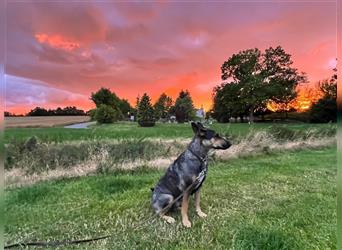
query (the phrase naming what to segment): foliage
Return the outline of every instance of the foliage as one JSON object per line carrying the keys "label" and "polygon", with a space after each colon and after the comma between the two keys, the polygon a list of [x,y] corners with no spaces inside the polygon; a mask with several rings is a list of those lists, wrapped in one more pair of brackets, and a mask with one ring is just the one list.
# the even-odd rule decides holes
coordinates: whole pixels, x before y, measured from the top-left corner
{"label": "foliage", "polygon": [[121,114],[121,115],[120,119],[124,118],[128,118],[128,116],[132,113],[134,113],[134,110],[129,103],[127,99],[120,99],[113,91],[112,93],[110,89],[101,87],[97,92],[91,94],[91,99],[95,104],[98,109],[101,105],[106,105],[111,107],[115,110],[119,110]]}
{"label": "foliage", "polygon": [[93,122],[95,120],[96,108],[94,109],[90,109],[87,113],[90,117]]}
{"label": "foliage", "polygon": [[337,107],[336,98],[331,98],[325,97],[321,99],[316,103],[314,104],[313,105],[310,111],[310,122],[316,123],[335,122],[336,122],[337,118]]}
{"label": "foliage", "polygon": [[117,108],[116,109],[112,107],[107,105],[101,104],[96,110],[95,115],[94,117],[97,122],[101,124],[104,123],[112,123],[121,119],[122,119],[122,115],[121,111]]}
{"label": "foliage", "polygon": [[154,110],[152,106],[150,100],[150,98],[145,92],[138,104],[137,119],[138,122],[140,126],[145,127],[150,127],[155,125],[155,117]]}
{"label": "foliage", "polygon": [[130,115],[135,113],[136,112],[132,106],[130,104],[127,99],[121,99],[119,103],[119,106],[118,107],[124,116],[124,117],[128,118],[129,116]]}
{"label": "foliage", "polygon": [[15,117],[16,115],[10,112],[6,111],[4,111],[4,117]]}
{"label": "foliage", "polygon": [[336,102],[337,94],[337,77],[336,70],[335,68],[335,73],[331,78],[330,80],[326,80],[324,81],[320,84],[320,88],[323,94],[323,96],[317,103],[313,104],[310,110],[310,122],[317,123],[336,122],[337,120],[337,100]]}
{"label": "foliage", "polygon": [[233,82],[227,84],[222,84],[214,89],[216,93],[214,97],[213,116],[217,121],[222,122],[229,122],[230,117],[241,117],[246,114],[248,110],[248,106],[243,102],[239,95],[240,93],[240,84]]}
{"label": "foliage", "polygon": [[[277,103],[288,103],[296,97],[296,93],[295,89],[298,84],[305,81],[307,77],[302,73],[298,73],[297,69],[292,67],[291,55],[286,53],[282,47],[279,46],[275,48],[269,47],[263,54],[258,48],[241,51],[237,54],[233,54],[228,60],[224,62],[221,68],[222,75],[221,76],[222,80],[232,80],[214,89],[214,106],[219,110],[214,110],[219,120],[227,121],[227,118],[221,115],[225,114],[224,110],[230,114],[237,116],[237,114],[246,113],[246,107],[251,121],[253,121],[254,111],[264,109],[268,101],[273,101]],[[224,85],[233,84],[233,86],[225,89]],[[238,100],[236,101],[230,101],[231,96]]]}
{"label": "foliage", "polygon": [[28,116],[71,116],[86,115],[86,113],[82,110],[78,109],[74,106],[68,106],[64,108],[58,107],[58,108],[54,110],[52,109],[46,110],[45,108],[37,107],[31,110],[27,115]]}
{"label": "foliage", "polygon": [[33,109],[26,115],[29,116],[48,116],[50,115],[48,111],[45,108],[37,107]]}
{"label": "foliage", "polygon": [[192,99],[188,90],[183,91],[183,89],[179,94],[178,98],[176,99],[175,104],[171,111],[175,114],[177,122],[181,123],[192,120],[195,118],[195,111]]}
{"label": "foliage", "polygon": [[93,93],[91,93],[91,100],[95,103],[96,107],[100,107],[100,105],[105,105],[113,107],[118,107],[120,102],[119,96],[118,98],[115,93],[111,92],[110,89],[101,87],[97,92]]}
{"label": "foliage", "polygon": [[168,118],[173,103],[172,98],[168,96],[164,93],[163,92],[154,105],[154,107],[156,119],[164,119]]}

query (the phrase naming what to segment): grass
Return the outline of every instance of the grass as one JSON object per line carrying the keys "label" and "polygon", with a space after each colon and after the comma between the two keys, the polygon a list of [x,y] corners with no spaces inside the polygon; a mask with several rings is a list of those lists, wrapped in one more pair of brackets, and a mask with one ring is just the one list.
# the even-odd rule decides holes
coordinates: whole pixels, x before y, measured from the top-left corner
{"label": "grass", "polygon": [[[14,141],[23,141],[34,135],[44,142],[59,142],[81,140],[119,139],[146,138],[188,138],[192,137],[193,133],[189,124],[166,124],[158,123],[154,128],[139,127],[136,123],[122,122],[109,125],[94,126],[89,129],[71,129],[59,127],[45,128],[14,128],[6,129],[4,135],[5,143],[10,143]],[[231,137],[245,136],[252,131],[263,130],[273,126],[285,126],[289,129],[295,131],[304,131],[311,128],[325,128],[332,125],[326,124],[286,124],[286,125],[267,123],[257,123],[250,125],[246,123],[224,124],[215,123],[209,126],[221,134]]]}
{"label": "grass", "polygon": [[[134,226],[152,215],[149,202],[151,194],[149,188],[157,182],[164,171],[142,169],[130,172],[114,172],[101,175],[82,177],[40,183],[33,186],[6,190],[5,199],[5,211],[6,215],[5,236],[7,242],[42,240],[52,240],[70,238],[83,238],[110,233],[115,233],[113,238],[95,243],[82,245],[82,249],[336,249],[336,146],[318,150],[309,150],[265,155],[211,163],[208,176],[202,190],[202,210],[209,214],[207,219],[196,218],[192,204],[189,214],[193,225],[192,229],[186,229],[181,226],[179,213],[175,213],[176,224],[169,225],[159,219],[154,220],[135,230]],[[76,245],[62,249],[77,249]]]}

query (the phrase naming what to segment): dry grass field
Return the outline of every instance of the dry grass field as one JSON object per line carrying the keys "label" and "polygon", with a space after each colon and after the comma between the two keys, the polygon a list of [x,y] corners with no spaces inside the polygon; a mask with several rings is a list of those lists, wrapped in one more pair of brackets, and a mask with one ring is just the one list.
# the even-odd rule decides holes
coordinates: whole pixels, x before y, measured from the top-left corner
{"label": "dry grass field", "polygon": [[62,126],[77,123],[86,122],[90,120],[90,116],[37,116],[35,117],[5,117],[5,128],[14,128],[43,127],[47,127]]}

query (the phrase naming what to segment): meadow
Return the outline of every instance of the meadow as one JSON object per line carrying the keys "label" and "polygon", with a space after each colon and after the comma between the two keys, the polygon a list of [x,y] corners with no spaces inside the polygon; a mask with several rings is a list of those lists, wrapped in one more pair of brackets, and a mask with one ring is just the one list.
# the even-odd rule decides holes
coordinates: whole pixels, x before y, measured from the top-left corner
{"label": "meadow", "polygon": [[[150,187],[154,186],[165,170],[160,160],[166,158],[170,163],[184,148],[193,134],[189,124],[159,124],[152,128],[141,128],[133,123],[118,123],[111,125],[94,126],[88,129],[34,128],[6,129],[5,136],[7,151],[19,148],[23,150],[16,160],[28,163],[42,154],[49,158],[53,151],[53,158],[46,169],[44,162],[37,162],[24,169],[25,179],[32,178],[33,182],[8,185],[5,192],[5,238],[7,243],[22,241],[71,239],[92,237],[110,233],[114,237],[91,244],[63,247],[63,249],[267,249],[336,249],[336,166],[335,125],[327,124],[212,124],[211,127],[230,138],[234,144],[231,149],[211,156],[208,176],[202,190],[202,208],[209,216],[204,220],[196,216],[192,205],[189,213],[193,226],[190,230],[182,227],[179,213],[173,213],[177,224],[169,225],[157,218],[147,223],[142,223],[153,215],[150,205]],[[77,164],[77,170],[74,175],[48,176],[60,170],[64,173],[72,169]],[[100,155],[107,153],[105,158],[81,159],[83,154]],[[5,173],[18,173],[22,166],[13,165],[6,169]],[[94,165],[89,172],[83,170],[90,162]],[[131,160],[143,160],[127,168]],[[28,144],[34,134],[36,142]],[[157,167],[150,162],[157,159]],[[34,145],[30,152],[26,147]],[[41,175],[47,178],[33,179]],[[120,162],[120,166],[115,166],[114,162]],[[33,165],[38,168],[30,172]]]}
{"label": "meadow", "polygon": [[[157,123],[152,129],[144,127],[139,127],[136,123],[126,122],[118,122],[112,125],[101,125],[91,126],[87,129],[69,129],[62,127],[40,128],[12,128],[6,129],[4,136],[5,142],[18,141],[23,141],[34,135],[44,142],[57,142],[83,140],[121,139],[161,138],[165,139],[184,138],[189,138],[193,136],[190,124],[186,123],[182,124]],[[285,124],[271,123],[255,123],[251,125],[247,123],[237,123],[225,124],[215,123],[209,126],[221,134],[230,137],[246,136],[250,132],[263,130],[275,127],[282,127],[292,131],[297,131],[302,132],[312,129],[323,129],[335,126],[334,125],[326,124],[316,124],[294,123]]]}

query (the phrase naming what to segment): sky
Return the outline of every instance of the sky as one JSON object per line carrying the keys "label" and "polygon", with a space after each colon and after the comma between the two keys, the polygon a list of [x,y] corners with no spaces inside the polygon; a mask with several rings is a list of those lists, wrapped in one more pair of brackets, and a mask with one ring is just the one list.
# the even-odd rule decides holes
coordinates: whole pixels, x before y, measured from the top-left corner
{"label": "sky", "polygon": [[197,108],[203,106],[207,111],[212,105],[212,89],[221,83],[221,65],[233,54],[243,50],[256,47],[262,50],[280,45],[291,55],[295,66],[300,71],[306,72],[310,85],[331,76],[336,63],[336,3],[331,1],[295,2],[291,1],[235,2],[196,3],[192,2],[115,2],[45,2],[13,1],[7,3],[7,55],[5,67],[6,79],[6,110],[13,113],[22,114],[37,106],[48,108],[75,106],[87,110],[94,107],[89,96],[101,87],[108,87],[120,97],[127,99],[134,105],[137,96],[146,92],[151,96],[153,103],[163,91],[174,99],[183,88],[189,90]]}

